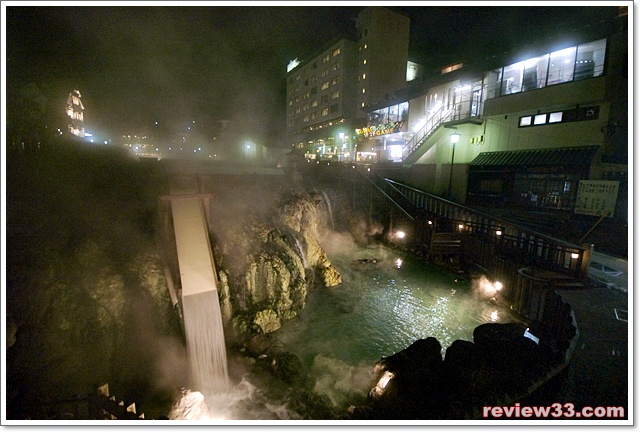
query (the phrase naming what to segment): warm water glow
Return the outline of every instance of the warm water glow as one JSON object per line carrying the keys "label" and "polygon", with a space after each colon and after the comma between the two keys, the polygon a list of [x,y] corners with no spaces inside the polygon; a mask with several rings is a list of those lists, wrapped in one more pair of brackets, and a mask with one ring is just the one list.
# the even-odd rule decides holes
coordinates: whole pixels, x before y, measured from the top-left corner
{"label": "warm water glow", "polygon": [[385,389],[389,382],[394,376],[394,374],[388,371],[385,371],[384,375],[382,376],[377,385],[380,389]]}

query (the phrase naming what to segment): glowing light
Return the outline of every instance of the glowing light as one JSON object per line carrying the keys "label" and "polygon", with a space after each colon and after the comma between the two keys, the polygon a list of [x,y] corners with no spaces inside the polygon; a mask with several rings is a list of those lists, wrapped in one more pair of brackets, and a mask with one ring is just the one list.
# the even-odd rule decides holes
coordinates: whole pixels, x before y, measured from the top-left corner
{"label": "glowing light", "polygon": [[368,169],[367,167],[367,171],[370,172],[371,170],[370,166]]}
{"label": "glowing light", "polygon": [[432,225],[433,223],[430,219],[428,222],[429,225]]}
{"label": "glowing light", "polygon": [[463,224],[459,224],[458,227],[460,230],[464,229],[464,225]]}
{"label": "glowing light", "polygon": [[384,390],[390,381],[394,376],[394,374],[388,371],[385,371],[384,375],[382,376],[377,385],[380,389]]}
{"label": "glowing light", "polygon": [[577,259],[579,256],[579,254],[577,253],[572,253],[571,256],[572,259]]}
{"label": "glowing light", "polygon": [[496,234],[497,236],[501,236],[502,235],[502,231],[498,230],[497,229]]}
{"label": "glowing light", "polygon": [[396,262],[396,266],[397,268],[401,268],[403,262],[401,258],[399,258],[394,262]]}
{"label": "glowing light", "polygon": [[405,232],[401,231],[397,231],[396,233],[396,237],[401,238],[399,239],[405,238],[406,235]]}
{"label": "glowing light", "polygon": [[496,291],[500,291],[503,287],[503,284],[501,282],[497,281],[493,284]]}
{"label": "glowing light", "polygon": [[492,322],[493,322],[497,321],[499,317],[498,318],[498,314],[497,310],[496,310],[491,313],[491,318]]}

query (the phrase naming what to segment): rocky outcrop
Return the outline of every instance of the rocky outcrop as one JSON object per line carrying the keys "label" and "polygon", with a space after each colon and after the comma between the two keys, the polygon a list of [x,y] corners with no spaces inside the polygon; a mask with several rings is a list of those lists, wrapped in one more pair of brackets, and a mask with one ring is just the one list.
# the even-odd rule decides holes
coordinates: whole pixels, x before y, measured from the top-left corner
{"label": "rocky outcrop", "polygon": [[511,405],[527,395],[542,382],[548,378],[551,371],[563,366],[558,360],[558,356],[547,344],[539,343],[526,336],[528,329],[513,323],[503,324],[489,323],[478,326],[474,331],[474,342],[457,340],[447,349],[443,360],[439,341],[433,338],[418,340],[406,349],[377,362],[374,368],[368,405],[351,407],[347,419],[465,419],[480,418],[482,406],[504,406]]}
{"label": "rocky outcrop", "polygon": [[266,334],[276,331],[285,320],[292,319],[305,307],[308,290],[315,286],[332,287],[341,283],[341,276],[331,263],[319,242],[323,222],[318,195],[302,193],[291,195],[272,209],[270,219],[250,213],[236,214],[235,219],[217,220],[213,228],[217,233],[214,245],[220,280],[219,291],[223,319],[234,328],[236,336],[245,337],[255,324]]}

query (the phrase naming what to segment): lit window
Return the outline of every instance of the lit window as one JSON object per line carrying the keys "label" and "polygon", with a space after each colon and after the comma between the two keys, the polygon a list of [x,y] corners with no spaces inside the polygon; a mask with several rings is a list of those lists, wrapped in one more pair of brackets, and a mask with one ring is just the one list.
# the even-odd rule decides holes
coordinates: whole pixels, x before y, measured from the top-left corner
{"label": "lit window", "polygon": [[545,124],[547,120],[547,114],[539,114],[534,117],[534,125],[538,125]]}
{"label": "lit window", "polygon": [[322,109],[322,116],[327,116],[329,113],[329,108],[326,108]]}
{"label": "lit window", "polygon": [[334,57],[340,54],[340,52],[341,52],[339,47],[335,49],[334,49],[332,53],[333,58]]}
{"label": "lit window", "polygon": [[365,89],[363,86],[362,91],[363,94],[366,93],[366,87]]}
{"label": "lit window", "polygon": [[311,102],[311,107],[317,107],[318,103],[318,100],[317,99]]}
{"label": "lit window", "polygon": [[329,82],[327,81],[325,82],[321,85],[321,90],[324,90],[328,88],[329,86]]}
{"label": "lit window", "polygon": [[549,123],[554,123],[561,122],[563,113],[561,112],[553,112],[555,113],[550,113],[549,118]]}
{"label": "lit window", "polygon": [[332,85],[335,85],[339,83],[339,77],[334,77],[332,81]]}
{"label": "lit window", "polygon": [[365,80],[366,78],[366,73],[363,73],[362,75],[362,79]]}
{"label": "lit window", "polygon": [[303,99],[306,99],[310,97],[310,92],[308,91],[303,94]]}
{"label": "lit window", "polygon": [[329,72],[328,69],[324,68],[326,69],[323,69],[322,73],[322,77],[323,77],[327,76]]}
{"label": "lit window", "polygon": [[368,46],[365,42],[364,47],[365,50],[366,48],[367,50]]}
{"label": "lit window", "polygon": [[367,60],[365,58],[363,61],[363,64],[367,64]]}
{"label": "lit window", "polygon": [[330,56],[331,55],[327,54],[323,57],[323,63],[328,62],[330,60]]}
{"label": "lit window", "polygon": [[363,101],[361,104],[361,108],[364,108],[365,107],[365,103]]}
{"label": "lit window", "polygon": [[305,115],[303,118],[303,122],[308,122],[309,120],[309,115]]}
{"label": "lit window", "polygon": [[333,90],[331,97],[333,99],[339,98],[340,96],[340,91],[338,90],[334,91]]}
{"label": "lit window", "polygon": [[296,114],[299,114],[300,112],[300,107],[297,107],[296,110]]}
{"label": "lit window", "polygon": [[334,63],[333,68],[334,72],[336,70],[339,70],[340,66],[339,62],[335,62],[337,63]]}
{"label": "lit window", "polygon": [[531,124],[532,117],[530,116],[524,116],[526,117],[521,117],[520,120],[519,126],[521,127],[526,126],[530,126]]}

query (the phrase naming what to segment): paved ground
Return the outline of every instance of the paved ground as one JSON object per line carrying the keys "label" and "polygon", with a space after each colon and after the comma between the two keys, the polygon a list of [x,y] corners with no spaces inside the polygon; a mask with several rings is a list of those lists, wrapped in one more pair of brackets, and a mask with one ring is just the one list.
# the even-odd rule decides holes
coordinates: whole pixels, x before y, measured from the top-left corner
{"label": "paved ground", "polygon": [[628,406],[630,392],[633,391],[632,379],[633,370],[629,368],[633,359],[628,356],[633,352],[628,348],[633,346],[627,315],[629,308],[627,261],[601,254],[595,253],[592,257],[589,275],[602,283],[600,287],[558,291],[574,310],[580,333],[580,337],[571,363],[568,369],[568,379],[560,391],[558,403],[573,402],[577,409],[586,406],[624,406],[626,412],[633,406]]}

